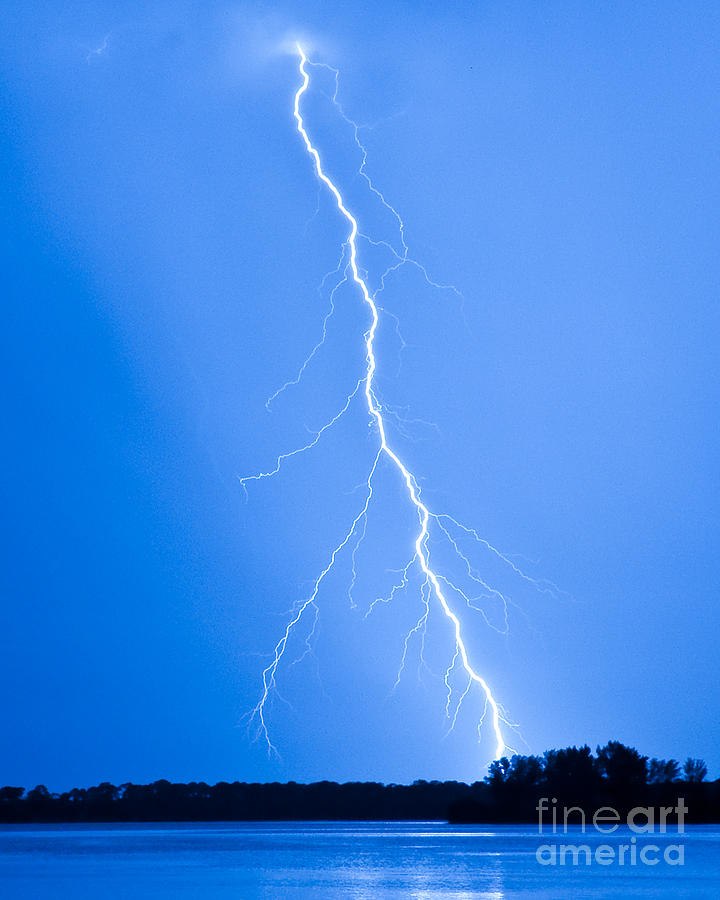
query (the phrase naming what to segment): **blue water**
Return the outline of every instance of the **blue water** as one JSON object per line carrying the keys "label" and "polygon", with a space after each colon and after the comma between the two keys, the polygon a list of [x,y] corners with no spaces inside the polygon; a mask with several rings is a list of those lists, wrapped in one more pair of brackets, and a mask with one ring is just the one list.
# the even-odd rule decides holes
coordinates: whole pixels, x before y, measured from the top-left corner
{"label": "blue water", "polygon": [[[0,826],[0,897],[15,900],[108,898],[170,900],[286,898],[375,900],[385,898],[502,900],[516,898],[541,900],[611,898],[707,898],[720,899],[720,827],[690,826],[683,835],[637,836],[638,847],[652,842],[660,847],[661,862],[654,866],[624,864],[592,864],[543,866],[535,858],[539,845],[549,843],[585,843],[589,846],[631,844],[628,829],[609,836],[579,833],[539,836],[533,827],[470,826],[461,828],[433,823],[206,823],[159,825]],[[665,846],[680,842],[684,845],[684,866],[669,866],[661,858]]]}

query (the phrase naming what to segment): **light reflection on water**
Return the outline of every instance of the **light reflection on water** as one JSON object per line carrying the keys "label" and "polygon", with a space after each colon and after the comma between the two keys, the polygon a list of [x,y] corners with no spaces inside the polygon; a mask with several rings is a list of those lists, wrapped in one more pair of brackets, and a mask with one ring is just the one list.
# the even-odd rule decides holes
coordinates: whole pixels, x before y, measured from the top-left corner
{"label": "light reflection on water", "polygon": [[0,826],[0,897],[18,900],[124,898],[243,900],[293,898],[371,900],[410,898],[414,900],[557,900],[561,898],[644,900],[720,898],[720,830],[714,826],[691,826],[684,835],[638,836],[638,842],[685,843],[684,867],[657,866],[541,866],[534,856],[540,843],[557,842],[617,845],[630,839],[626,828],[609,837],[572,830],[568,836],[539,835],[532,826],[458,828],[437,823],[392,823],[247,823],[42,826]]}

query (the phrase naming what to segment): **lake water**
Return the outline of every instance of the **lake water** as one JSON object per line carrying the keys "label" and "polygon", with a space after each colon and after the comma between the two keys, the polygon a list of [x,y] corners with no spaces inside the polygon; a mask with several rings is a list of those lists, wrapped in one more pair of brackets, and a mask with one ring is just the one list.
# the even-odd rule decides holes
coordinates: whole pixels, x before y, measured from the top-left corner
{"label": "lake water", "polygon": [[[609,898],[667,900],[679,898],[720,898],[720,827],[691,825],[683,835],[637,835],[635,852],[652,843],[660,850],[646,850],[646,858],[661,860],[654,866],[626,857],[623,867],[617,861],[618,845],[633,846],[627,828],[609,836],[578,833],[539,836],[533,826],[451,826],[435,823],[203,823],[147,825],[0,826],[0,897],[9,900],[83,900],[87,898],[107,900],[186,900],[255,900],[352,898],[358,900],[455,898],[459,900],[541,900]],[[593,856],[590,864],[571,865],[572,854],[566,856],[564,865],[541,865],[535,855],[540,845],[548,844],[587,844],[593,853],[603,844],[613,848],[614,861],[603,866]],[[684,864],[671,866],[662,859],[667,845],[683,843]]]}

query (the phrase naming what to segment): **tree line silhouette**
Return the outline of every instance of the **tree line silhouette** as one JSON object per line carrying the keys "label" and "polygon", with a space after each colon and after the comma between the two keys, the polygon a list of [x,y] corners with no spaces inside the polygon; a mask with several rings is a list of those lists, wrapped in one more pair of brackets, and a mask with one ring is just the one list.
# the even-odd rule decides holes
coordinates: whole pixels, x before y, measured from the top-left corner
{"label": "tree line silhouette", "polygon": [[610,741],[593,755],[589,745],[548,750],[541,756],[522,756],[502,757],[492,763],[478,796],[453,802],[448,815],[454,821],[538,821],[537,803],[541,797],[556,801],[559,807],[580,807],[591,820],[593,811],[606,806],[618,811],[622,817],[635,807],[675,806],[681,796],[690,809],[687,822],[720,821],[720,781],[706,782],[708,771],[704,760],[688,758],[682,766],[674,759],[652,759],[617,741]]}
{"label": "tree line silhouette", "polygon": [[675,806],[681,796],[689,809],[687,822],[720,822],[720,780],[708,782],[705,762],[689,758],[682,766],[675,760],[651,759],[615,740],[593,753],[588,746],[548,750],[541,756],[505,756],[492,763],[484,780],[471,784],[422,780],[406,785],[361,782],[340,784],[326,781],[310,784],[220,782],[212,786],[202,782],[175,784],[162,780],[146,785],[104,783],[93,787],[52,794],[43,784],[27,791],[19,787],[0,787],[0,821],[8,823],[37,822],[328,820],[440,820],[493,823],[538,821],[537,805],[541,797],[552,798],[558,805],[580,807],[591,817],[594,810],[608,805],[623,815],[636,806]]}

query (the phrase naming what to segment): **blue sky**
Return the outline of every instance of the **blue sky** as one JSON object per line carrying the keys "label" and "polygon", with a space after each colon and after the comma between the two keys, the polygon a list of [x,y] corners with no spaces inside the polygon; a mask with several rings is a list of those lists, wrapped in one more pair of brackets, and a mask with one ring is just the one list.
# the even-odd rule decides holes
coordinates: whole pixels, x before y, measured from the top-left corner
{"label": "blue sky", "polygon": [[[242,717],[257,700],[265,658],[352,518],[376,446],[361,405],[276,479],[242,489],[239,477],[263,469],[335,413],[362,373],[365,315],[356,292],[341,288],[325,346],[301,382],[265,411],[266,397],[295,373],[320,333],[329,298],[321,278],[336,266],[344,228],[316,181],[291,117],[298,59],[281,48],[298,34],[313,58],[341,69],[340,101],[363,129],[370,175],[403,217],[408,245],[435,281],[456,285],[463,297],[431,288],[409,267],[390,280],[381,303],[400,322],[404,351],[388,315],[377,338],[382,401],[414,423],[392,433],[420,481],[428,504],[471,525],[536,578],[559,585],[556,595],[536,591],[479,555],[477,565],[514,600],[507,637],[464,610],[468,647],[523,736],[510,742],[524,753],[572,743],[623,740],[654,756],[703,756],[720,775],[718,613],[718,95],[720,15],[714,4],[534,3],[301,5],[88,2],[8,7],[1,47],[4,328],[3,540],[0,674],[6,735],[0,750],[0,782],[63,788],[100,781],[479,778],[493,752],[488,729],[475,733],[480,701],[471,697],[447,738],[442,674],[449,645],[446,625],[431,611],[426,668],[418,670],[419,644],[410,642],[406,671],[393,691],[405,633],[421,611],[417,589],[364,617],[412,542],[412,518],[395,475],[383,469],[351,607],[347,557],[324,588],[315,655],[280,671],[281,694],[269,717],[280,761],[249,740]],[[327,100],[328,72],[315,69],[317,90],[307,97],[307,126],[366,230],[391,240],[392,223],[353,175],[361,161],[349,130]]]}

